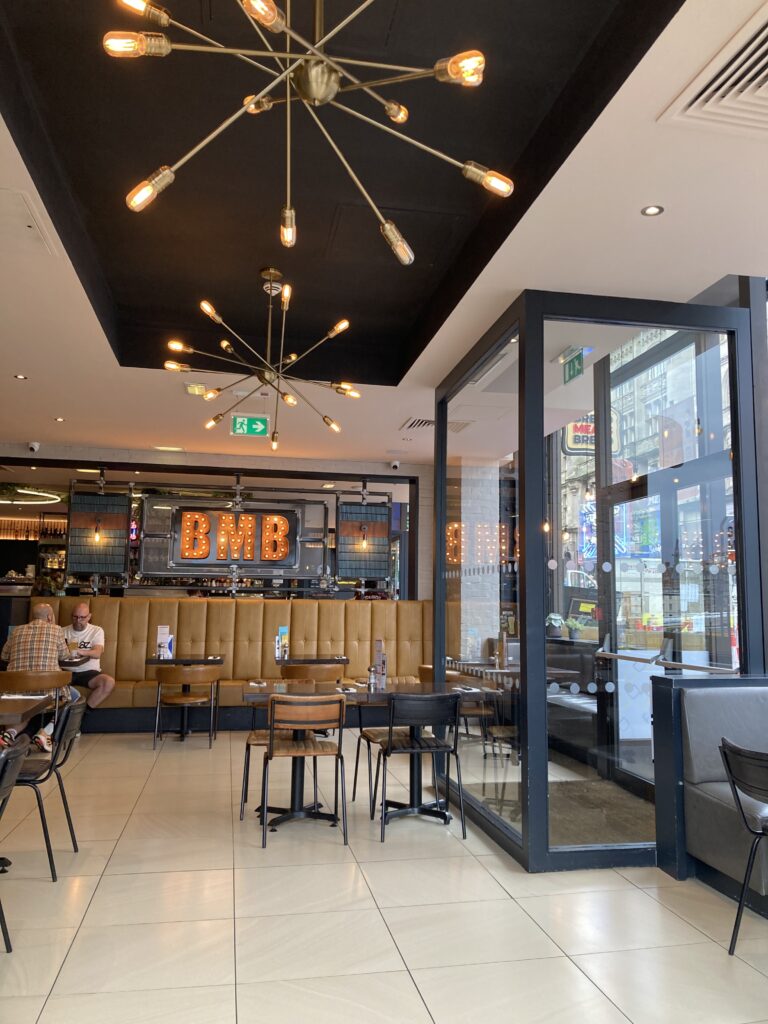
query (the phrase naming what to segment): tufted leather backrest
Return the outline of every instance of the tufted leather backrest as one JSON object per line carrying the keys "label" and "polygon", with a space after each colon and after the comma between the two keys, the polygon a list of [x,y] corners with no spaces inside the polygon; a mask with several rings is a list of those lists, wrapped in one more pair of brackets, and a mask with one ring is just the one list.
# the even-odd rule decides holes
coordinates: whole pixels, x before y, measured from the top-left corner
{"label": "tufted leather backrest", "polygon": [[406,601],[265,600],[253,598],[229,599],[210,598],[147,598],[139,597],[33,598],[32,605],[44,601],[51,604],[60,624],[69,624],[73,606],[83,600],[92,610],[92,621],[105,630],[104,670],[120,681],[137,681],[156,678],[156,669],[144,663],[156,653],[157,626],[167,626],[175,638],[175,653],[179,656],[223,655],[222,679],[275,678],[281,674],[274,656],[274,639],[279,626],[288,626],[291,654],[295,657],[320,657],[345,654],[350,660],[343,673],[349,678],[364,677],[374,657],[374,640],[384,639],[390,677],[417,676],[419,665],[432,659],[432,602]]}

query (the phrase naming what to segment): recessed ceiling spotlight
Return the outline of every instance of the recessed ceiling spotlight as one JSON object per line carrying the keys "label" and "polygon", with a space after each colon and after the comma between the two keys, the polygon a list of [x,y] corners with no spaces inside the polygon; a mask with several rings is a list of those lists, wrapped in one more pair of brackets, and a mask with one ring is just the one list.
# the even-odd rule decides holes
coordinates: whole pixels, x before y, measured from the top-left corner
{"label": "recessed ceiling spotlight", "polygon": [[165,446],[157,445],[154,446],[155,450],[167,452],[183,452],[185,448],[174,446]]}
{"label": "recessed ceiling spotlight", "polygon": [[648,217],[654,217],[659,216],[664,213],[664,207],[656,204],[651,204],[641,209],[641,215]]}
{"label": "recessed ceiling spotlight", "polygon": [[98,469],[86,468],[78,468],[77,471],[78,472],[86,474],[99,474],[100,471]]}
{"label": "recessed ceiling spotlight", "polygon": [[334,489],[335,486],[334,483],[327,482],[322,485],[322,489],[328,489],[326,490]]}
{"label": "recessed ceiling spotlight", "polygon": [[140,475],[140,471],[136,470],[135,472],[134,470],[134,475]]}
{"label": "recessed ceiling spotlight", "polygon": [[54,422],[61,423],[65,421],[64,417],[56,417]]}
{"label": "recessed ceiling spotlight", "polygon": [[22,374],[16,374],[15,373],[14,378],[18,380],[26,380],[30,379],[26,375]]}
{"label": "recessed ceiling spotlight", "polygon": [[35,466],[29,466],[30,470],[34,471],[38,468]]}

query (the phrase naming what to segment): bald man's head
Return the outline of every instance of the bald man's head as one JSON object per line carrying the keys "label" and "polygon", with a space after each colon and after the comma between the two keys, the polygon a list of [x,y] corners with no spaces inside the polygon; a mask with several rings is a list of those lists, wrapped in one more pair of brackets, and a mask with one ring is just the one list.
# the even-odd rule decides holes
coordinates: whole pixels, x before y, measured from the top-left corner
{"label": "bald man's head", "polygon": [[72,624],[75,631],[84,631],[90,620],[91,616],[88,604],[83,602],[74,607],[72,613]]}
{"label": "bald man's head", "polygon": [[44,603],[35,605],[30,616],[32,621],[44,621],[50,623],[55,623],[55,619],[52,607],[47,604]]}

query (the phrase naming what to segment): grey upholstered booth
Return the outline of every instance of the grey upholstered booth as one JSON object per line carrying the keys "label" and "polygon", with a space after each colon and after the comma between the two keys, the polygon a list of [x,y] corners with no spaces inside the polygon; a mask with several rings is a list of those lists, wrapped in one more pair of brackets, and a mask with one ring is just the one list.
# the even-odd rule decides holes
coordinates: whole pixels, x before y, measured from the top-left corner
{"label": "grey upholstered booth", "polygon": [[[682,694],[683,767],[686,848],[689,854],[725,875],[740,882],[743,877],[752,837],[746,831],[736,808],[719,749],[722,737],[751,750],[768,751],[768,687],[735,685],[703,689],[683,689]],[[763,896],[768,895],[768,844],[761,843],[750,882],[751,890]],[[743,797],[745,811],[757,820],[768,818],[768,807]]]}

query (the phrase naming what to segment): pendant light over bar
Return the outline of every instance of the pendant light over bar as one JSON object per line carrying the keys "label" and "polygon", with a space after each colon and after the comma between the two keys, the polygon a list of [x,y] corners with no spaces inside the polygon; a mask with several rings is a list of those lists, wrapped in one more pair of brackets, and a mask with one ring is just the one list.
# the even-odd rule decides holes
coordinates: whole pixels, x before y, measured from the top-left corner
{"label": "pendant light over bar", "polygon": [[[281,402],[289,408],[296,407],[302,401],[317,414],[330,431],[339,434],[342,429],[337,421],[317,408],[297,386],[297,381],[329,390],[344,398],[358,399],[362,396],[352,383],[303,380],[285,372],[286,367],[293,368],[300,360],[349,328],[349,319],[343,318],[331,327],[322,338],[300,354],[292,352],[284,356],[286,321],[293,293],[292,285],[283,282],[281,272],[271,266],[260,271],[268,298],[265,356],[256,350],[224,320],[209,300],[200,301],[200,309],[208,318],[228,332],[238,347],[226,337],[219,342],[219,347],[225,355],[196,349],[176,337],[168,341],[167,347],[171,353],[183,353],[232,364],[248,372],[225,385],[208,387],[201,396],[205,402],[216,401],[222,394],[247,381],[254,385],[226,409],[210,417],[204,424],[205,430],[211,430],[264,386],[275,392],[274,420],[270,441],[272,451],[277,451],[279,445],[278,420]],[[175,373],[191,371],[190,364],[166,359],[164,369]],[[273,336],[280,312],[279,339]],[[278,354],[275,361],[272,355],[276,349]],[[195,372],[213,372],[199,369]],[[279,312],[276,306],[279,296]]]}
{"label": "pendant light over bar", "polygon": [[[292,107],[297,101],[306,109],[378,220],[381,233],[402,265],[414,262],[414,252],[396,225],[385,218],[315,110],[329,103],[366,123],[458,168],[466,179],[481,186],[497,197],[506,198],[514,191],[511,179],[472,160],[460,161],[336,101],[344,93],[361,90],[377,103],[385,116],[397,128],[407,122],[409,109],[394,98],[382,95],[378,90],[416,79],[432,78],[438,82],[474,88],[482,83],[486,60],[479,50],[469,50],[436,61],[431,67],[421,68],[329,55],[325,48],[327,43],[376,1],[363,0],[331,30],[325,31],[324,0],[315,0],[314,43],[302,37],[292,26],[290,0],[284,12],[273,0],[229,0],[239,7],[262,45],[255,47],[228,47],[173,19],[169,11],[149,0],[118,0],[121,8],[144,17],[152,26],[153,32],[108,32],[103,39],[104,50],[114,58],[165,57],[175,51],[234,57],[246,62],[272,78],[258,93],[246,96],[237,109],[175,163],[159,167],[127,194],[126,203],[134,213],[145,209],[172,184],[179,169],[245,114],[262,115],[285,103],[285,163],[286,181],[285,202],[279,208],[279,239],[286,248],[297,243],[297,212],[292,199]],[[193,43],[178,42],[160,30],[172,28],[200,40]],[[282,35],[286,43],[279,49],[271,44],[270,36]],[[359,79],[352,68],[372,77]],[[301,49],[292,52],[292,43]],[[284,92],[276,89],[283,82]]]}

